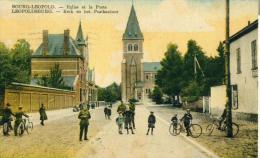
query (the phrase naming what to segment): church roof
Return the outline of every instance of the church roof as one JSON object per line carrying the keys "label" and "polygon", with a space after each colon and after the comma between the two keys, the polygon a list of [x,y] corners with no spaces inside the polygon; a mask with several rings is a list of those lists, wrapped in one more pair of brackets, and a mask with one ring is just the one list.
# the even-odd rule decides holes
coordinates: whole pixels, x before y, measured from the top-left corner
{"label": "church roof", "polygon": [[144,62],[143,66],[144,64],[144,72],[156,72],[162,68],[161,64],[159,63],[161,62]]}
{"label": "church roof", "polygon": [[[64,35],[62,34],[49,34],[48,37],[48,54],[45,56],[64,56]],[[80,56],[80,54],[74,41],[70,36],[69,43],[69,48],[68,57],[69,55],[74,56]],[[32,55],[32,57],[39,56],[44,56],[43,49],[43,42],[36,50]]]}
{"label": "church roof", "polygon": [[144,38],[140,28],[138,20],[136,14],[133,4],[131,10],[131,11],[129,16],[125,32],[123,35],[123,40],[133,39],[134,40],[143,40]]}
{"label": "church roof", "polygon": [[81,22],[80,23],[78,29],[78,30],[76,38],[76,43],[79,45],[85,45],[85,42],[82,29]]}

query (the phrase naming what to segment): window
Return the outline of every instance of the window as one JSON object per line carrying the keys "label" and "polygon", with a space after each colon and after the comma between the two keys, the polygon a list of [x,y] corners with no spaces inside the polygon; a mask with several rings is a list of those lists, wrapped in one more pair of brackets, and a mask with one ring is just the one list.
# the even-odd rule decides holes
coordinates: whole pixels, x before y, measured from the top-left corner
{"label": "window", "polygon": [[133,47],[132,49],[132,44],[129,44],[128,47],[128,51],[132,51]]}
{"label": "window", "polygon": [[252,62],[252,70],[256,70],[258,68],[257,63],[257,53],[256,40],[255,40],[251,42],[251,48]]}
{"label": "window", "polygon": [[241,52],[239,47],[236,51],[237,65],[237,74],[241,73]]}
{"label": "window", "polygon": [[232,85],[232,108],[234,109],[238,109],[238,86],[236,85]]}
{"label": "window", "polygon": [[138,44],[135,44],[134,47],[134,51],[138,51]]}
{"label": "window", "polygon": [[148,80],[149,79],[149,75],[146,75],[146,79]]}

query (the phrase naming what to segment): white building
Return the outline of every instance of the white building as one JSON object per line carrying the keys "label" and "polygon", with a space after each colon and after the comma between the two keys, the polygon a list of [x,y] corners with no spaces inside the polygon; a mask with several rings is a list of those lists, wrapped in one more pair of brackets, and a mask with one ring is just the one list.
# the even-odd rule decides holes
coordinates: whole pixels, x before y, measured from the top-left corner
{"label": "white building", "polygon": [[258,112],[258,70],[257,51],[258,29],[258,22],[257,20],[252,23],[250,23],[244,28],[230,37],[230,70],[231,74],[232,96],[232,105],[235,115],[240,116],[244,116],[248,117],[257,116]]}

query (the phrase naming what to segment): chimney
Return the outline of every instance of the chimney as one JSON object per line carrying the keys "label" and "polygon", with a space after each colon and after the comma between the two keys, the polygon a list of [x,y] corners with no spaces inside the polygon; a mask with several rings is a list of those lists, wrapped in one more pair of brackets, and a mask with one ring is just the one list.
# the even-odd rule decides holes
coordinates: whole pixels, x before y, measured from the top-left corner
{"label": "chimney", "polygon": [[48,53],[48,30],[43,30],[43,55],[47,55]]}
{"label": "chimney", "polygon": [[248,25],[252,24],[250,23],[252,22],[248,21]]}
{"label": "chimney", "polygon": [[68,55],[69,49],[69,45],[70,31],[69,29],[65,30],[64,31],[64,55]]}

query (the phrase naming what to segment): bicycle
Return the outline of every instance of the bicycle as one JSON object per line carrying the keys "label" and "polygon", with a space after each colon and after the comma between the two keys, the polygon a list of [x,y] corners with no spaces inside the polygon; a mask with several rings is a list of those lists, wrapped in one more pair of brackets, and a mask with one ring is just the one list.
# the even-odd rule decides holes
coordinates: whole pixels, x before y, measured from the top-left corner
{"label": "bicycle", "polygon": [[[216,128],[223,132],[227,130],[227,127],[226,120],[224,120],[221,126],[222,127],[219,127],[219,123],[220,119],[214,119],[216,120],[212,120],[214,121],[206,127],[206,132],[209,137],[213,132],[215,128],[216,130]],[[233,122],[232,123],[233,136],[236,136],[238,134],[239,130],[239,125]]]}
{"label": "bicycle", "polygon": [[10,127],[11,125],[11,120],[6,121],[3,125],[3,134],[6,135],[8,134],[11,129],[12,131],[12,127]]}
{"label": "bicycle", "polygon": [[28,132],[33,130],[33,122],[30,121],[30,118],[26,118],[21,120],[23,121],[18,125],[17,132],[19,136],[22,136],[25,130],[26,131],[28,135],[30,132]]}
{"label": "bicycle", "polygon": [[[176,122],[173,122],[170,124],[169,131],[171,135],[176,136],[180,134],[182,132],[186,132],[186,130],[183,124],[183,121],[178,122],[180,121]],[[199,138],[197,137],[201,136],[202,132],[202,128],[199,124],[195,124],[191,123],[189,129],[190,127],[190,133],[191,137],[195,138]]]}

